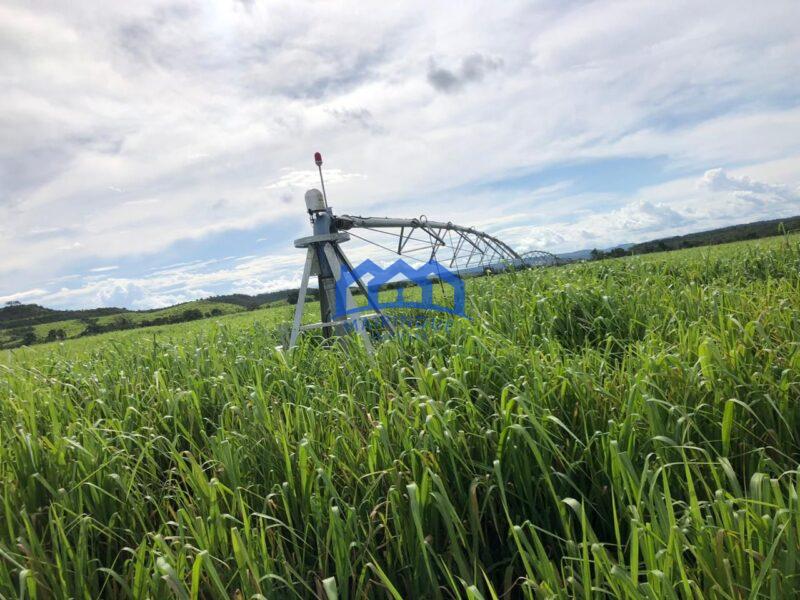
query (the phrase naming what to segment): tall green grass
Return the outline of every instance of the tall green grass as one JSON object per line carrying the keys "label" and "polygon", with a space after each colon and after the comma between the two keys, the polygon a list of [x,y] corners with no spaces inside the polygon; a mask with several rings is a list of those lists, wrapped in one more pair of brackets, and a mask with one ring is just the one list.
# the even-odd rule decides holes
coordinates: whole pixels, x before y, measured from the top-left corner
{"label": "tall green grass", "polygon": [[64,348],[14,355],[0,370],[0,595],[29,598],[486,598],[783,598],[800,593],[800,439],[800,246],[796,237],[777,241],[524,272],[473,280],[468,287],[471,320],[418,337],[403,336],[380,345],[372,358],[357,344],[324,348],[310,337],[288,355],[273,350],[279,336],[268,324],[240,329],[213,324],[173,340],[130,337],[77,353]]}

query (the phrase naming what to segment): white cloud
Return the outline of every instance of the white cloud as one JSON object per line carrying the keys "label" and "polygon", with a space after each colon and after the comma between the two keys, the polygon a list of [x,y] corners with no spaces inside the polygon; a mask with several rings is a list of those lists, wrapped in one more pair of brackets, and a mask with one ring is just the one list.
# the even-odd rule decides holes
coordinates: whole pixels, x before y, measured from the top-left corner
{"label": "white cloud", "polygon": [[140,309],[156,308],[209,296],[231,292],[255,294],[298,286],[304,255],[289,254],[282,256],[260,257],[231,257],[218,261],[196,261],[190,264],[177,265],[139,277],[85,277],[73,287],[62,287],[56,290],[36,289],[2,298],[3,301],[21,299],[54,307],[87,306],[113,306]]}
{"label": "white cloud", "polygon": [[610,245],[653,238],[660,233],[679,229],[690,223],[697,223],[665,204],[638,199],[629,202],[621,207],[607,212],[592,212],[573,222],[556,222],[546,226],[518,227],[500,230],[500,236],[522,250],[540,250],[559,251],[574,250],[597,246],[602,247]]}
{"label": "white cloud", "polygon": [[[304,6],[279,2],[190,3],[172,0],[98,4],[87,0],[36,6],[12,0],[0,7],[0,137],[0,294],[35,288],[84,266],[158,254],[178,242],[268,225],[281,233],[269,238],[272,248],[291,250],[291,238],[305,232],[302,191],[319,183],[309,156],[317,149],[324,153],[330,202],[343,213],[429,217],[496,229],[523,218],[520,239],[547,246],[583,245],[594,235],[647,235],[721,220],[685,198],[706,198],[743,220],[791,208],[800,160],[800,109],[797,104],[800,6],[796,3],[610,1],[572,4],[558,2],[448,3],[412,2],[364,8],[352,2]],[[760,177],[785,191],[700,189],[678,177],[673,195],[667,184],[631,194],[562,194],[559,200],[503,192],[450,194],[446,191],[580,159],[657,156],[681,172],[702,173],[713,167],[756,169],[783,159],[786,165]],[[157,303],[174,296],[139,281],[95,298]],[[182,294],[209,288],[182,280]],[[270,275],[257,276],[251,284],[269,285]]]}
{"label": "white cloud", "polygon": [[88,270],[93,273],[98,273],[107,272],[115,270],[119,268],[120,267],[116,265],[112,265],[110,266],[98,267],[90,269]]}
{"label": "white cloud", "polygon": [[[293,199],[302,198],[306,190],[312,186],[319,188],[319,172],[311,170],[298,170],[282,168],[280,177],[262,187],[266,190],[275,190],[280,192],[279,198],[289,204]],[[355,173],[347,173],[335,168],[325,170],[324,175],[325,183],[329,186],[366,178],[363,174]]]}
{"label": "white cloud", "polygon": [[[508,225],[531,220],[531,214],[519,213],[498,217],[486,216],[482,219],[487,228],[520,251],[542,249],[558,252],[595,247],[602,248],[732,224],[741,221],[742,210],[750,210],[753,219],[793,215],[800,212],[800,198],[785,187],[753,179],[747,175],[730,174],[719,169],[711,169],[699,178],[686,178],[645,188],[616,208],[572,211],[569,207],[585,205],[598,197],[568,196],[568,184],[559,183],[526,193],[510,206],[523,207],[525,198],[541,202],[537,208],[548,207],[553,220],[546,225]],[[116,267],[101,267],[89,270],[102,275],[85,276],[72,287],[63,287],[56,291],[38,288],[0,300],[22,299],[57,307],[82,306],[120,306],[138,309],[156,308],[203,297],[231,292],[253,294],[298,286],[304,254],[299,252],[265,256],[236,256],[171,264],[139,277],[106,277],[101,274]],[[344,249],[355,265],[367,258],[383,263],[393,260],[396,256],[354,238]],[[768,198],[751,207],[743,194],[751,194]],[[759,165],[755,169],[769,171],[775,166]],[[385,245],[386,240],[375,235],[367,236]],[[467,218],[478,219],[480,215],[470,212]],[[566,204],[567,210],[558,211],[558,204]]]}
{"label": "white cloud", "polygon": [[0,303],[3,303],[15,301],[25,301],[25,302],[33,300],[47,294],[46,290],[39,288],[37,288],[3,296],[0,296]]}
{"label": "white cloud", "polygon": [[[746,175],[729,174],[723,168],[709,169],[701,178],[685,178],[642,189],[620,207],[608,210],[597,209],[580,214],[576,219],[561,218],[545,226],[517,227],[498,230],[500,236],[524,249],[537,249],[564,251],[596,247],[603,248],[624,243],[634,243],[661,237],[676,235],[749,221],[772,219],[800,214],[800,194],[784,186],[756,180]],[[754,169],[770,169],[770,165],[755,165]]]}
{"label": "white cloud", "polygon": [[746,198],[751,196],[771,198],[782,201],[791,202],[800,201],[800,189],[791,190],[787,185],[778,185],[761,182],[746,176],[738,177],[729,175],[722,167],[706,171],[701,182],[705,186],[715,192],[734,192],[740,197]]}

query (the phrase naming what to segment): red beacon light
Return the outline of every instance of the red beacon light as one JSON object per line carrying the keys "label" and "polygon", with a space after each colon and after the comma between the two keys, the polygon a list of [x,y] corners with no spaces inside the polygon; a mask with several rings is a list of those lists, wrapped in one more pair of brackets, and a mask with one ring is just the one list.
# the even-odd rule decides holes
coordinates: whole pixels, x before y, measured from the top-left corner
{"label": "red beacon light", "polygon": [[316,152],[314,155],[315,162],[317,166],[321,166],[323,161],[322,162],[322,157],[320,152]]}

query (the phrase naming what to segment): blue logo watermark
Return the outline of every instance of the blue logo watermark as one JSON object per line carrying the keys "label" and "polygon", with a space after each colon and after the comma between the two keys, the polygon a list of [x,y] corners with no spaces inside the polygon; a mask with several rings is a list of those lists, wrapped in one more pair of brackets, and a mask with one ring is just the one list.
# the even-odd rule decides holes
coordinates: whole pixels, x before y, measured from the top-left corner
{"label": "blue logo watermark", "polygon": [[[382,312],[387,309],[413,309],[413,315],[403,314],[384,314],[393,324],[410,325],[416,326],[434,321],[426,318],[424,311],[454,316],[465,316],[465,284],[461,278],[436,261],[430,261],[416,269],[400,258],[384,269],[369,259],[362,263],[352,271],[344,265],[335,290],[336,296],[335,317],[338,321],[350,315],[373,311],[377,308]],[[372,277],[365,285],[367,296],[365,305],[348,305],[348,289],[366,276]],[[452,305],[438,304],[434,301],[434,286],[452,288]],[[421,292],[421,299],[406,299],[406,293],[417,287]],[[397,293],[393,299],[387,299],[393,292]],[[384,289],[381,299],[381,290],[392,285],[392,289]]]}

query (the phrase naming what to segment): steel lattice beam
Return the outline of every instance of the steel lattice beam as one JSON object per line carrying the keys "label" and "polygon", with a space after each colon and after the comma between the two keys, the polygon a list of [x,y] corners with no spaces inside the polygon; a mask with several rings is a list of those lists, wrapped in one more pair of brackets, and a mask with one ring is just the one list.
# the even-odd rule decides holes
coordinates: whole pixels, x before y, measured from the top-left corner
{"label": "steel lattice beam", "polygon": [[[523,266],[538,266],[548,264],[558,264],[558,259],[550,253],[538,251],[524,255],[517,252],[507,244],[496,237],[470,227],[465,227],[449,222],[430,221],[423,217],[412,219],[342,215],[335,217],[336,225],[340,230],[362,229],[396,236],[398,240],[396,254],[420,258],[414,254],[424,250],[429,252],[428,261],[436,258],[441,261],[449,262],[450,268],[469,269],[504,264]],[[412,240],[423,245],[409,244]]]}

